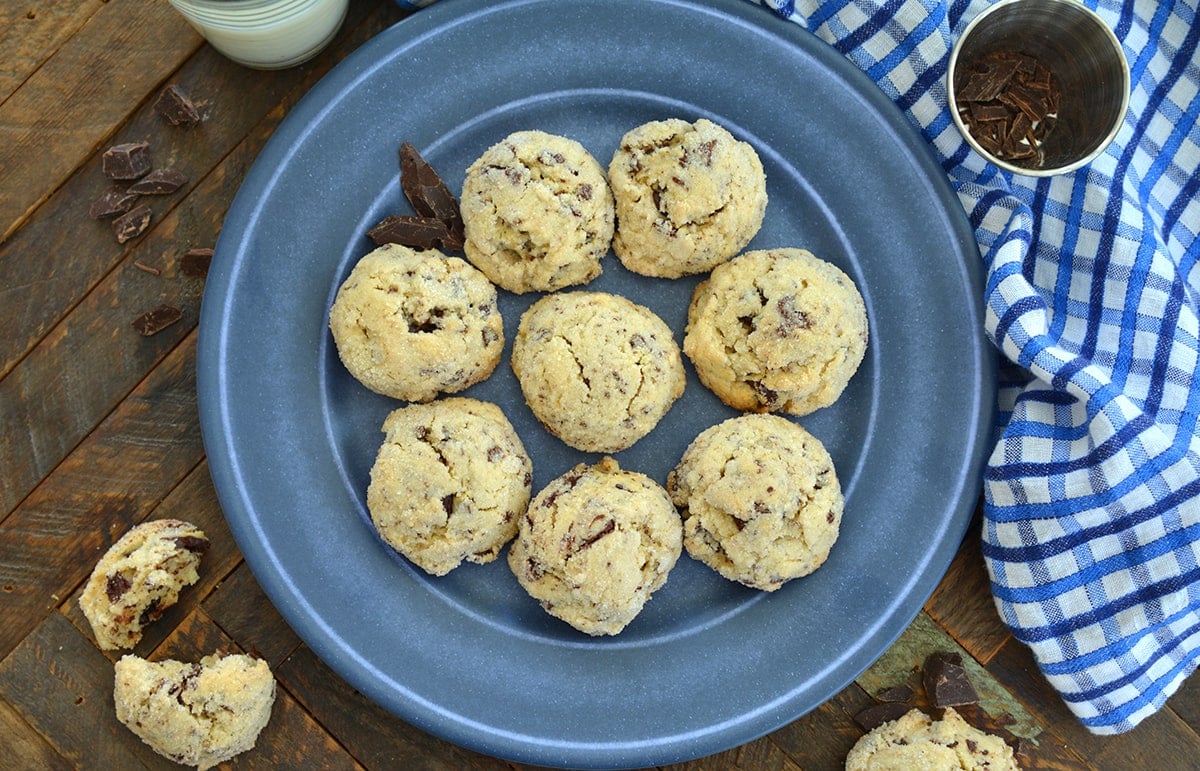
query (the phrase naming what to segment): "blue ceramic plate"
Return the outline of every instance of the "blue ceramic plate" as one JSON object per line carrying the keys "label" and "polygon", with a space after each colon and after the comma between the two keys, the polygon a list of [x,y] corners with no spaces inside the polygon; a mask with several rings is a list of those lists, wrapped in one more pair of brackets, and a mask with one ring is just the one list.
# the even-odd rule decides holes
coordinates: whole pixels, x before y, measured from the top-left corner
{"label": "blue ceramic plate", "polygon": [[[485,753],[535,764],[598,767],[657,765],[705,755],[754,739],[820,705],[876,660],[914,617],[943,574],[973,514],[994,399],[993,355],[981,335],[981,261],[960,205],[918,134],[875,86],[824,42],[746,2],[663,0],[445,0],[382,33],[330,73],[286,118],[249,173],[227,217],[209,277],[202,314],[198,368],[202,427],[214,484],[234,535],[264,590],[305,642],[356,689],[423,730]],[[592,639],[547,615],[519,587],[503,559],[431,579],[386,548],[370,526],[363,501],[384,415],[399,404],[365,390],[340,365],[327,328],[327,312],[339,283],[371,245],[363,234],[387,213],[409,211],[399,190],[397,152],[402,140],[414,143],[457,191],[467,164],[513,130],[534,128],[575,138],[606,165],[624,132],[648,120],[708,117],[755,146],[766,168],[770,204],[753,248],[803,246],[844,268],[856,281],[867,302],[872,335],[866,360],[839,402],[800,421],[831,450],[847,497],[842,533],[826,565],[770,595],[732,584],[685,555],[636,621],[617,637]],[[731,414],[689,371],[687,392],[653,433],[616,458],[662,482],[696,433]],[[535,460],[534,490],[579,461],[597,461],[544,433],[523,402],[505,352],[494,376],[465,393],[501,404]],[[656,280],[629,274],[611,254],[591,289],[621,293],[655,310],[681,337],[694,280]],[[536,298],[500,293],[509,342],[521,312]]]}

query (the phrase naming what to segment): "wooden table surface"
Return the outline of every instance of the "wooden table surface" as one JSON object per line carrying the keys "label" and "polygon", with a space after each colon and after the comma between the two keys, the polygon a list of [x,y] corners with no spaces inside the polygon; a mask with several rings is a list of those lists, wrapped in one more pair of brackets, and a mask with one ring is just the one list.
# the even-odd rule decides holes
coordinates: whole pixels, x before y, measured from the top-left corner
{"label": "wooden table surface", "polygon": [[[0,8],[0,567],[0,767],[95,768],[171,767],[116,720],[112,704],[113,663],[120,654],[99,651],[76,602],[83,582],[104,550],[136,522],[173,516],[199,524],[213,539],[198,581],[149,631],[134,652],[145,657],[193,660],[220,647],[250,651],[267,659],[279,683],[273,717],[253,750],[234,759],[232,767],[363,768],[514,768],[514,764],[464,750],[417,730],[372,704],[342,681],[291,631],[264,596],[231,538],[210,482],[198,425],[194,365],[203,279],[181,275],[180,256],[189,249],[213,246],[228,206],[263,143],[300,97],[344,55],[405,15],[389,0],[356,0],[336,41],[310,64],[279,72],[250,71],[220,57],[162,0],[6,0]],[[917,686],[917,706],[927,706],[919,681],[921,664],[931,652],[961,653],[983,700],[963,711],[973,723],[1007,732],[1026,768],[1170,769],[1200,766],[1200,685],[1188,682],[1163,710],[1127,736],[1099,738],[1081,728],[1035,669],[1030,653],[1002,627],[989,595],[975,520],[945,579],[895,646],[850,686],[813,712],[749,744],[672,768],[837,769],[862,731],[853,719],[880,689],[907,682]],[[174,194],[152,198],[153,223],[142,236],[119,245],[107,223],[88,218],[89,205],[106,187],[99,154],[113,143],[148,140],[156,165],[185,170],[191,180]],[[170,126],[151,108],[155,97],[169,83],[184,87],[202,105],[206,120],[192,128]],[[182,309],[182,321],[146,338],[130,327],[134,317],[164,302]]]}

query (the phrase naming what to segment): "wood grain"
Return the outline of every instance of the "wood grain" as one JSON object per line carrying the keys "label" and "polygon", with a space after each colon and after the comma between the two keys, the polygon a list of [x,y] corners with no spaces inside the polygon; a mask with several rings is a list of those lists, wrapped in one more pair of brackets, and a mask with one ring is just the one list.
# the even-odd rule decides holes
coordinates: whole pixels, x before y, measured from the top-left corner
{"label": "wood grain", "polygon": [[89,19],[104,6],[103,0],[46,0],[41,2],[11,2],[0,7],[0,105],[23,83]]}

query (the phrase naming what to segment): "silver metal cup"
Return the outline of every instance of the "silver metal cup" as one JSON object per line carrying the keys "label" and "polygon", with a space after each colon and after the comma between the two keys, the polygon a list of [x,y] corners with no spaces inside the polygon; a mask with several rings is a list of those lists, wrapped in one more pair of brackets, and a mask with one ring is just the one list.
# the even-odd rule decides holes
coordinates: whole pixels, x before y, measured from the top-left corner
{"label": "silver metal cup", "polygon": [[[1112,142],[1122,125],[1128,105],[1130,90],[1130,71],[1119,41],[1104,20],[1075,0],[1001,0],[982,12],[965,28],[951,53],[947,75],[949,104],[954,121],[972,148],[996,166],[1022,175],[1047,176],[1073,171],[1093,161]],[[1042,145],[1042,164],[1029,169],[995,156],[979,145],[960,116],[956,93],[965,85],[973,64],[989,54],[1001,50],[1031,55],[1055,74],[1062,94],[1056,124]]]}

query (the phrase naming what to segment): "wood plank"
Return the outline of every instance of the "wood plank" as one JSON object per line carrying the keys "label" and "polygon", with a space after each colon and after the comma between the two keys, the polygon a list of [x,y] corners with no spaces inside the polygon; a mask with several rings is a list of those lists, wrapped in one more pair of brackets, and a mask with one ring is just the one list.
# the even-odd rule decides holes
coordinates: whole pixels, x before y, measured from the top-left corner
{"label": "wood plank", "polygon": [[510,768],[509,764],[456,746],[421,731],[395,717],[360,694],[329,668],[306,646],[300,646],[275,673],[288,690],[360,763],[369,768],[420,768],[429,771],[456,771],[460,769],[477,769],[491,771]]}
{"label": "wood plank", "polygon": [[[240,167],[225,174],[238,183],[269,133],[287,110],[335,61],[397,18],[397,5],[386,0],[352,4],[342,31],[317,63],[280,72],[254,72],[252,87],[246,87],[247,71],[205,46],[169,79],[204,105],[205,122],[193,128],[170,127],[153,109],[148,99],[103,147],[117,140],[147,138],[156,164],[175,166],[192,177],[190,183],[172,196],[142,199],[150,202],[157,224],[173,207],[204,199],[204,190],[189,195],[202,179],[264,121],[269,128],[256,132],[254,149],[239,156]],[[7,242],[0,242],[0,313],[8,333],[0,337],[0,376],[7,374],[114,266],[133,264],[127,256],[134,244],[117,245],[108,223],[88,219],[87,209],[109,184],[101,173],[99,154],[94,154],[56,191]],[[210,246],[220,220],[212,228],[189,225],[195,218],[185,216],[175,234],[179,242],[161,247],[175,251],[194,246]],[[151,265],[163,269],[158,251],[138,255]]]}
{"label": "wood plank", "polygon": [[237,640],[243,648],[263,658],[275,669],[300,645],[300,640],[277,611],[259,585],[248,565],[243,562],[204,600],[204,609],[229,636]]}
{"label": "wood plank", "polygon": [[69,762],[54,750],[39,733],[35,731],[8,702],[0,698],[0,758],[7,758],[10,763],[17,763],[12,759],[20,759],[19,763],[22,767],[42,769],[46,771],[63,771],[72,768]]}
{"label": "wood plank", "polygon": [[808,771],[840,771],[844,766],[845,757],[864,732],[853,720],[853,715],[875,702],[858,684],[852,684],[810,713],[770,734],[770,739],[800,767]]}
{"label": "wood plank", "polygon": [[982,509],[976,511],[974,520],[946,575],[925,605],[925,611],[980,663],[986,664],[1011,635],[1001,619],[992,599],[990,583],[982,553],[981,543]]}
{"label": "wood plank", "polygon": [[[247,170],[283,114],[282,107],[263,121],[199,183],[183,203],[166,214],[94,289],[0,381],[0,421],[9,440],[0,444],[0,466],[7,470],[0,478],[0,512],[7,512],[99,422],[162,356],[196,325],[203,282],[176,275],[175,259],[190,246],[214,244],[226,211]],[[135,316],[165,301],[183,310],[183,320],[152,338],[143,338],[129,327]],[[160,269],[162,275],[152,275],[136,268],[138,262]],[[296,88],[284,101],[299,99],[304,89]],[[371,23],[378,23],[389,16],[382,14]],[[360,25],[363,35],[372,25]]]}
{"label": "wood plank", "polygon": [[[148,513],[147,519],[175,518],[191,522],[204,531],[210,542],[210,547],[201,560],[197,583],[183,591],[178,602],[145,630],[142,639],[132,651],[107,651],[105,655],[114,661],[126,652],[132,652],[144,657],[156,648],[178,624],[194,610],[216,587],[221,585],[242,559],[222,513],[210,480],[207,463],[200,463],[165,498]],[[84,586],[81,582],[59,609],[88,639],[93,639],[93,633],[78,604]]]}
{"label": "wood plank", "polygon": [[766,736],[737,747],[702,758],[682,763],[661,767],[666,771],[801,771],[803,767],[798,765],[784,753],[782,749]]}
{"label": "wood plank", "polygon": [[143,768],[166,769],[179,768],[154,753],[116,719],[113,703],[113,664],[59,614],[51,614],[0,664],[0,693],[46,740],[71,765],[78,768]]}
{"label": "wood plank", "polygon": [[1168,701],[1166,706],[1170,709],[1194,731],[1200,733],[1200,676],[1192,676],[1185,680],[1178,690]]}
{"label": "wood plank", "polygon": [[1142,722],[1134,732],[1116,736],[1098,736],[1091,733],[1076,720],[1039,670],[1028,648],[1014,638],[1000,650],[989,665],[989,672],[1000,682],[1015,693],[1019,693],[1023,704],[1044,724],[1055,725],[1055,732],[1070,751],[1100,769],[1178,768],[1184,758],[1200,758],[1200,737],[1170,709],[1163,710]]}
{"label": "wood plank", "polygon": [[[168,3],[133,0],[109,0],[0,106],[0,174],[4,175],[7,194],[0,198],[0,242],[8,238],[32,210],[66,179],[158,84],[199,48],[203,40]],[[72,105],[70,110],[60,109],[63,104]]]}
{"label": "wood plank", "polygon": [[23,83],[95,13],[106,4],[101,0],[41,0],[27,3],[12,2],[0,7],[0,105]]}
{"label": "wood plank", "polygon": [[195,383],[195,336],[194,332],[69,456],[0,525],[0,576],[5,624],[0,625],[0,655],[6,654],[87,576],[101,554],[134,523],[139,521],[198,464],[204,452],[197,426]]}

